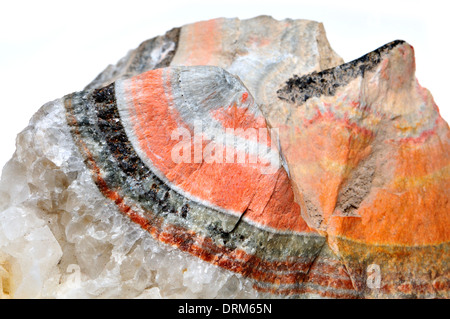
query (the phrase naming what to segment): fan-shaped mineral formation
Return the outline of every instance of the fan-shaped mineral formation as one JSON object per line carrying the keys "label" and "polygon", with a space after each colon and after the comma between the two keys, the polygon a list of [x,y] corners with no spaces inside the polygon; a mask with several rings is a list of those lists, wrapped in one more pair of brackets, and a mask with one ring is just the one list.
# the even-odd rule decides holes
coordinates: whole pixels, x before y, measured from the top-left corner
{"label": "fan-shaped mineral formation", "polygon": [[217,19],[180,27],[145,42],[113,66],[109,67],[84,89],[43,105],[17,139],[17,151],[4,168],[0,188],[0,294],[6,297],[111,297],[168,298],[319,297],[352,298],[394,297],[447,298],[449,289],[449,130],[429,92],[416,83],[413,47],[399,40],[346,64],[330,49],[322,24],[303,20],[278,21],[266,16],[247,20]]}

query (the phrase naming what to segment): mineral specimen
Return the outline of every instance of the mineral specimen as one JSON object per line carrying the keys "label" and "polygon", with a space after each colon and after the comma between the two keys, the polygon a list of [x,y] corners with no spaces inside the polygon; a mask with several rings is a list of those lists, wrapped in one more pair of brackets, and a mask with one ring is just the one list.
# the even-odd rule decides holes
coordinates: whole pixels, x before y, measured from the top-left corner
{"label": "mineral specimen", "polygon": [[217,19],[176,28],[159,37],[144,42],[115,65],[109,67],[84,89],[43,105],[17,139],[17,151],[4,168],[0,188],[0,295],[5,297],[148,298],[192,297],[197,298],[316,297],[351,298],[448,298],[449,283],[449,130],[430,94],[415,81],[413,47],[398,40],[346,65],[329,47],[322,24],[311,21],[276,20],[265,16],[247,20]]}

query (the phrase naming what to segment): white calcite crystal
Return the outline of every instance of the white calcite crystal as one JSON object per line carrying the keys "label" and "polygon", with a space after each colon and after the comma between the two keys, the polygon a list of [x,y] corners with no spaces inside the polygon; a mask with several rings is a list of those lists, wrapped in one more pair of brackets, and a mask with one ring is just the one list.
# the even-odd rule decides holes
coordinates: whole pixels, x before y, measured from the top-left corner
{"label": "white calcite crystal", "polygon": [[198,259],[155,240],[137,225],[131,222],[118,211],[115,205],[100,193],[82,159],[67,126],[64,107],[61,100],[56,100],[43,106],[34,116],[27,127],[17,138],[17,149],[13,157],[4,168],[1,182],[0,251],[1,296],[19,298],[177,298],[183,297],[202,298],[245,298],[257,296],[248,280]]}

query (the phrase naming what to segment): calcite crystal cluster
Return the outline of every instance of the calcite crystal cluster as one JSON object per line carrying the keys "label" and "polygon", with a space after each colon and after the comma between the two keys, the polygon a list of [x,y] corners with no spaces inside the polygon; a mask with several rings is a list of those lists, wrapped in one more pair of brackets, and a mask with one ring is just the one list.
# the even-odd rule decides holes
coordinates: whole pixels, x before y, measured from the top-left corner
{"label": "calcite crystal cluster", "polygon": [[392,42],[356,60],[345,64],[329,45],[322,24],[305,20],[277,20],[263,16],[247,20],[217,19],[187,25],[142,43],[117,63],[108,67],[87,88],[43,105],[17,139],[17,151],[4,168],[0,185],[0,296],[18,298],[406,298],[449,298],[450,186],[450,132],[429,92],[417,83],[413,47],[402,41]]}

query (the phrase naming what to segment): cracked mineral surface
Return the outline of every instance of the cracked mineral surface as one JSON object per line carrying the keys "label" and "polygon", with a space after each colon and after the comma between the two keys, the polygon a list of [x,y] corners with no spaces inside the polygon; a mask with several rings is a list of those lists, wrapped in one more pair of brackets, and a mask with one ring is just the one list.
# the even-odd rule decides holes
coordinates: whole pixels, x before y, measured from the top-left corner
{"label": "cracked mineral surface", "polygon": [[450,132],[429,92],[417,83],[413,47],[402,41],[394,41],[356,60],[345,64],[329,45],[322,24],[305,20],[278,20],[263,16],[247,20],[221,19],[200,22],[173,29],[163,35],[144,42],[115,65],[111,65],[82,90],[43,105],[18,137],[16,153],[3,169],[0,185],[0,296],[9,298],[415,298],[449,298],[449,190]]}

